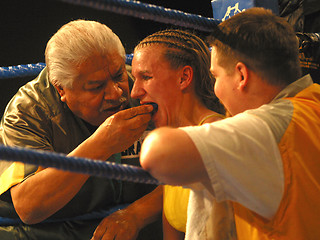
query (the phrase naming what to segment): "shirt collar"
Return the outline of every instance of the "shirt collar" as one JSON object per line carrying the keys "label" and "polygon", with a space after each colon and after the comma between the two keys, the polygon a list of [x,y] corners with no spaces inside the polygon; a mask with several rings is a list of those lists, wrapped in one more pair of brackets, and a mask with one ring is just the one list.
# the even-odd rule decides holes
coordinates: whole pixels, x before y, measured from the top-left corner
{"label": "shirt collar", "polygon": [[274,98],[272,102],[280,99],[288,97],[292,97],[294,96],[301,91],[306,88],[313,84],[313,81],[310,75],[308,74],[297,80],[286,87]]}

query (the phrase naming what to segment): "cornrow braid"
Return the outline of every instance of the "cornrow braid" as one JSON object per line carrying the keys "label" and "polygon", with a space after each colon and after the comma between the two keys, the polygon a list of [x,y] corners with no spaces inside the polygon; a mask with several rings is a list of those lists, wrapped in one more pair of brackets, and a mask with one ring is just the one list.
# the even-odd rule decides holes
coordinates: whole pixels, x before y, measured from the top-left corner
{"label": "cornrow braid", "polygon": [[184,66],[188,65],[192,67],[194,72],[194,80],[195,92],[204,105],[209,109],[223,113],[223,109],[214,93],[214,79],[210,71],[210,53],[209,48],[203,40],[197,36],[187,31],[175,29],[169,29],[165,30],[159,31],[146,37],[135,47],[135,51],[151,45],[161,45],[167,48],[164,53],[164,56],[168,61],[173,69],[177,69]]}

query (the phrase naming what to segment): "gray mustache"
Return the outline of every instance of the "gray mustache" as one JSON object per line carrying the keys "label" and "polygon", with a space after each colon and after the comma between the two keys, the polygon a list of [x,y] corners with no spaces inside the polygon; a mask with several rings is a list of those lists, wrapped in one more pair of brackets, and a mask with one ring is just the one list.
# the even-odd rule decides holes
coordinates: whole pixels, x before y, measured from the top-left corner
{"label": "gray mustache", "polygon": [[121,97],[117,100],[108,100],[104,102],[103,103],[99,110],[101,112],[107,109],[112,108],[119,106],[128,101],[129,100],[125,97],[123,96]]}

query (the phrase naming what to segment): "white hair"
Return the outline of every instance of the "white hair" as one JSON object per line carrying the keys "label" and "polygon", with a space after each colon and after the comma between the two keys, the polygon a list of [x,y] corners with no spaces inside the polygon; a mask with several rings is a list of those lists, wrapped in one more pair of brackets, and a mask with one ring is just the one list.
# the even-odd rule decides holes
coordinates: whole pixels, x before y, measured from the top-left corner
{"label": "white hair", "polygon": [[95,54],[106,56],[115,52],[116,50],[125,61],[125,50],[118,36],[109,28],[105,25],[98,22],[85,20],[76,20],[68,23],[61,27],[52,37],[48,42],[45,52],[45,59],[50,82],[54,85],[71,88],[74,80],[78,75],[77,67],[82,63]]}

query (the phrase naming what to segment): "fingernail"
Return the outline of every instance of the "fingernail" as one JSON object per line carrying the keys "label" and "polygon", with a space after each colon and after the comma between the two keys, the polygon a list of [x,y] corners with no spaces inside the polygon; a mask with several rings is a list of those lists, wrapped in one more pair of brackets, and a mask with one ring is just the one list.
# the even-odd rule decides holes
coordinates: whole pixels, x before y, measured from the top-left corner
{"label": "fingernail", "polygon": [[158,109],[158,104],[157,104],[153,102],[149,102],[144,104],[145,105],[152,105],[153,109],[151,113],[152,115],[156,113]]}

